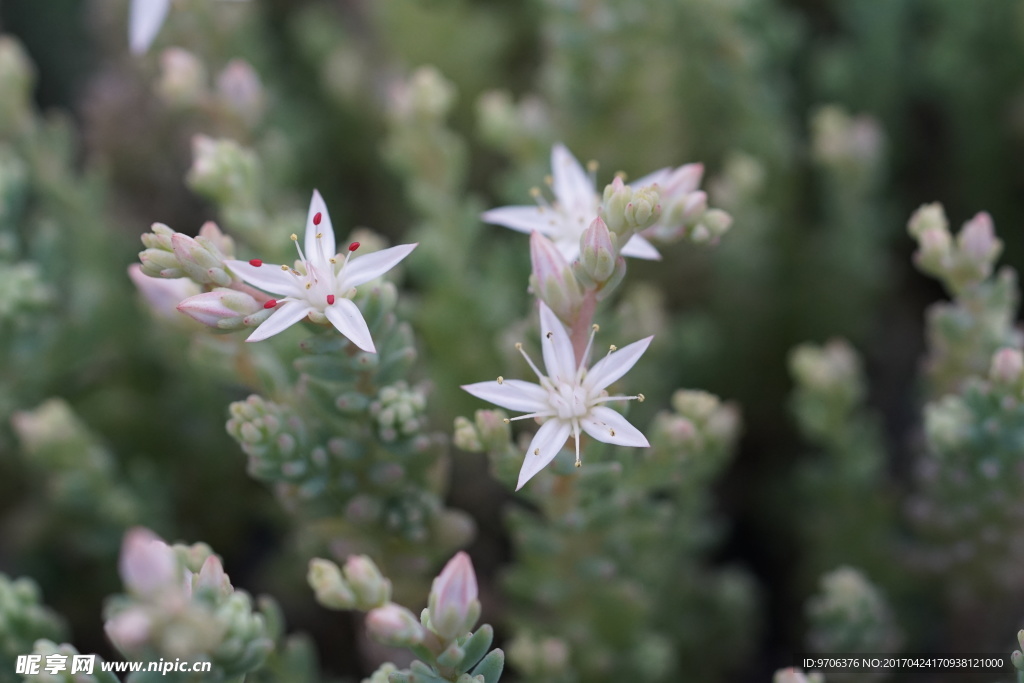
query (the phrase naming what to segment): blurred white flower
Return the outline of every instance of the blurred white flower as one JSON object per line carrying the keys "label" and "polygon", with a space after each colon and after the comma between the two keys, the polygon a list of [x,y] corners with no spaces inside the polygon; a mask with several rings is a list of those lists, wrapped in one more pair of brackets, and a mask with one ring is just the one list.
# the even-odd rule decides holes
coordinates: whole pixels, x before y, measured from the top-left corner
{"label": "blurred white flower", "polygon": [[[511,206],[492,209],[481,214],[484,221],[528,233],[536,231],[552,240],[568,262],[578,258],[580,247],[580,239],[586,229],[599,216],[600,198],[595,186],[595,180],[563,144],[553,146],[551,158],[552,176],[551,185],[555,200],[553,204],[544,203],[537,206]],[[618,252],[624,256],[652,260],[660,259],[660,255],[653,245],[641,236],[633,235]]]}

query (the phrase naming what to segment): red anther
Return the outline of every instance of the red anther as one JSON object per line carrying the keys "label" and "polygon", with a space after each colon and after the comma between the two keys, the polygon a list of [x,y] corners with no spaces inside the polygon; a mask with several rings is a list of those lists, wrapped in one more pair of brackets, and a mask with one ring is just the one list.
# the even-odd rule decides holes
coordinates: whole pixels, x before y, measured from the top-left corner
{"label": "red anther", "polygon": [[353,252],[359,248],[360,244],[359,242],[353,242],[349,245],[348,250],[351,252]]}
{"label": "red anther", "polygon": [[327,295],[327,301],[328,305],[333,305],[335,302],[335,295],[331,294]]}
{"label": "red anther", "polygon": [[249,264],[255,267],[259,267],[262,266],[262,260],[258,259],[250,259]]}
{"label": "red anther", "polygon": [[270,309],[276,307],[277,303],[278,303],[276,299],[271,299],[264,303],[263,307],[266,309]]}
{"label": "red anther", "polygon": [[313,224],[317,226],[321,223],[322,217],[322,216],[321,212],[318,212],[314,215],[313,220]]}

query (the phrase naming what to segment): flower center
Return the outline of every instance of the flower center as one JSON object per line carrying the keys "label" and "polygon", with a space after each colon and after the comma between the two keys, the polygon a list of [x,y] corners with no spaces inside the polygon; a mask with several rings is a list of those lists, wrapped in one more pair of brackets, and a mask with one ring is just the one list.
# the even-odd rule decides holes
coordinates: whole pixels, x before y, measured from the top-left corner
{"label": "flower center", "polygon": [[557,387],[553,386],[548,389],[548,402],[558,419],[570,420],[584,417],[589,411],[586,391],[578,384],[571,384],[560,383]]}

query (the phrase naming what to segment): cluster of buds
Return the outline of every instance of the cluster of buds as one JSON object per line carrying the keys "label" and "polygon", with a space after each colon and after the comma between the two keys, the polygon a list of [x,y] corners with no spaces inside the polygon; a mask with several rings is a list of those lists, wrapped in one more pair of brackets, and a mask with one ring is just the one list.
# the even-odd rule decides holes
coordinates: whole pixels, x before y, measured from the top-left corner
{"label": "cluster of buds", "polygon": [[793,401],[793,408],[799,419],[801,426],[814,437],[834,433],[848,422],[851,413],[859,404],[865,393],[860,357],[845,339],[833,339],[823,346],[804,344],[797,347],[790,353],[789,366],[797,385]]}
{"label": "cluster of buds", "polygon": [[882,158],[883,146],[883,136],[881,128],[876,120],[869,116],[852,116],[840,107],[832,105],[823,107],[816,112],[811,120],[812,136],[812,153],[816,160],[820,163],[840,169],[870,169]]}
{"label": "cluster of buds", "polygon": [[215,90],[211,90],[208,73],[202,61],[194,54],[184,49],[175,47],[165,50],[161,56],[161,75],[155,86],[158,95],[171,106],[184,109],[203,106],[215,112],[225,112],[248,127],[254,127],[260,120],[265,108],[266,96],[258,74],[248,62],[240,59],[232,60],[217,77]]}
{"label": "cluster of buds", "polygon": [[4,667],[4,672],[13,672],[15,668],[15,657],[31,650],[35,642],[40,639],[60,640],[64,635],[65,627],[60,618],[41,603],[40,591],[36,583],[28,578],[11,579],[0,573],[0,613],[4,616],[0,621],[0,666]]}
{"label": "cluster of buds", "polygon": [[201,228],[197,237],[193,238],[175,231],[161,223],[152,224],[152,232],[144,234],[141,239],[146,249],[139,253],[143,273],[151,277],[168,278],[188,278],[201,285],[228,287],[235,281],[223,262],[233,257],[234,247],[232,239],[223,234],[215,223],[207,222]]}
{"label": "cluster of buds", "polygon": [[918,243],[918,249],[914,255],[914,260],[919,269],[943,281],[952,293],[956,294],[989,278],[992,273],[994,264],[1001,253],[1004,244],[996,237],[992,220],[988,213],[982,212],[964,224],[954,241],[942,206],[936,203],[920,207],[909,220],[908,231]]}
{"label": "cluster of buds", "polygon": [[806,610],[809,624],[807,643],[811,652],[841,655],[847,654],[876,653],[883,654],[896,652],[901,644],[902,638],[891,609],[880,591],[858,570],[848,567],[841,567],[824,575],[820,582],[820,593],[809,600]]}
{"label": "cluster of buds", "polygon": [[481,612],[476,576],[468,555],[460,551],[449,561],[433,583],[426,608],[418,619],[408,608],[390,601],[391,585],[369,558],[362,556],[349,558],[342,570],[329,560],[315,559],[311,562],[308,580],[321,604],[332,609],[356,609],[367,611],[366,628],[372,637],[385,645],[412,649],[423,661],[415,661],[407,671],[398,671],[391,664],[381,668],[391,682],[411,683],[445,680],[476,681],[483,683],[497,683],[504,667],[504,653],[499,649],[489,651],[493,638],[493,629],[487,624],[473,632]]}
{"label": "cluster of buds", "polygon": [[263,614],[254,613],[249,595],[233,588],[217,556],[206,545],[184,546],[169,546],[146,528],[133,528],[125,535],[118,569],[125,586],[126,594],[115,596],[107,605],[105,627],[108,637],[126,657],[138,660],[153,661],[159,658],[208,658],[223,677],[240,676],[260,666],[274,646]]}
{"label": "cluster of buds", "polygon": [[[709,207],[707,194],[699,188],[705,171],[701,163],[690,163],[674,169],[666,168],[651,174],[637,181],[637,185],[645,185],[648,193],[656,189],[660,205],[660,214],[645,230],[644,234],[666,242],[684,238],[698,244],[716,244],[724,233],[731,227],[732,217],[723,210]],[[645,205],[641,200],[640,217],[646,216]],[[608,206],[609,189],[605,190],[605,206]]]}
{"label": "cluster of buds", "polygon": [[223,205],[230,206],[243,206],[254,203],[259,194],[261,167],[258,157],[253,151],[230,139],[216,139],[202,135],[198,135],[192,140],[193,162],[186,179],[191,188]]}
{"label": "cluster of buds", "polygon": [[375,419],[381,439],[386,442],[394,441],[400,437],[405,438],[412,437],[420,431],[424,423],[424,414],[427,404],[425,391],[420,387],[409,387],[407,382],[401,381],[381,388],[376,399],[369,404],[369,413]]}

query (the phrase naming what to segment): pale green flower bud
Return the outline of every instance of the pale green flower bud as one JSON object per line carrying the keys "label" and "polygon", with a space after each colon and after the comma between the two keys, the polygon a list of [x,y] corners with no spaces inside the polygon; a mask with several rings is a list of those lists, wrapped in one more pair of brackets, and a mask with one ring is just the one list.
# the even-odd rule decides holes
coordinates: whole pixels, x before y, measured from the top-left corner
{"label": "pale green flower bud", "polygon": [[530,247],[532,270],[530,281],[534,294],[548,305],[562,321],[573,319],[583,302],[583,294],[571,268],[552,241],[537,232],[531,234]]}
{"label": "pale green flower bud", "polygon": [[1003,348],[995,353],[992,360],[989,375],[992,380],[1003,384],[1012,385],[1018,384],[1024,371],[1024,356],[1020,349],[1010,348]]}
{"label": "pale green flower bud", "polygon": [[603,202],[599,212],[609,230],[617,235],[621,243],[634,233],[645,229],[655,224],[661,216],[660,193],[657,185],[642,187],[635,190],[623,182],[622,178],[617,176],[605,189],[603,195]]}
{"label": "pale green flower bud", "polygon": [[366,626],[369,633],[373,638],[386,645],[398,647],[412,647],[421,643],[426,635],[426,631],[414,614],[407,609],[394,603],[389,603],[381,607],[375,608],[366,615]]}
{"label": "pale green flower bud", "polygon": [[160,59],[161,74],[156,86],[157,93],[168,104],[178,107],[190,107],[199,103],[207,94],[208,75],[202,61],[193,54],[182,48],[172,47],[163,52]]}
{"label": "pale green flower bud", "polygon": [[177,233],[172,236],[171,241],[174,254],[186,275],[199,284],[215,284],[221,287],[226,287],[232,283],[233,278],[224,265],[224,257],[210,240],[198,240],[181,233]]}
{"label": "pale green flower bud", "polygon": [[908,224],[908,231],[914,238],[919,238],[922,232],[929,229],[937,229],[948,233],[948,222],[941,204],[939,203],[925,204],[918,208],[912,216]]}
{"label": "pale green flower bud", "polygon": [[215,555],[210,555],[205,561],[193,582],[193,591],[203,590],[210,591],[224,597],[228,596],[232,591],[232,586],[219,558]]}
{"label": "pale green flower bud", "polygon": [[610,233],[603,220],[598,216],[583,233],[580,240],[580,263],[587,275],[597,284],[602,284],[611,277],[615,269],[616,259],[618,255]]}
{"label": "pale green flower bud", "polygon": [[190,187],[220,203],[228,204],[237,203],[244,203],[259,196],[259,160],[253,151],[230,139],[215,139],[201,135],[193,137],[193,164],[187,176],[187,181]]}
{"label": "pale green flower bud", "polygon": [[484,447],[476,427],[469,419],[463,416],[455,417],[453,442],[457,448],[469,452],[482,452]]}
{"label": "pale green flower bud", "polygon": [[321,558],[315,558],[310,561],[307,582],[314,590],[317,602],[330,609],[345,610],[356,608],[357,599],[354,592],[342,575],[341,571],[335,563]]}
{"label": "pale green flower bud", "polygon": [[723,210],[719,209],[711,209],[704,212],[700,221],[691,232],[691,240],[696,243],[708,243],[713,244],[717,242],[724,233],[728,231],[732,224],[733,220],[732,216]]}
{"label": "pale green flower bud", "polygon": [[416,70],[409,80],[393,88],[390,112],[400,120],[410,120],[421,119],[429,121],[440,121],[447,115],[455,101],[455,87],[433,66],[424,66]]}
{"label": "pale green flower bud", "polygon": [[952,237],[947,229],[935,227],[926,227],[918,235],[919,248],[914,255],[914,260],[920,269],[933,275],[943,275],[952,267]]}
{"label": "pale green flower bud", "polygon": [[217,224],[212,221],[207,221],[201,227],[196,240],[206,248],[218,254],[225,259],[234,258],[235,250],[234,240],[229,236],[222,232]]}
{"label": "pale green flower bud", "polygon": [[712,416],[719,409],[720,399],[716,396],[707,392],[694,390],[676,390],[671,399],[671,404],[674,410],[681,415],[697,422],[703,422]]}
{"label": "pale green flower bud", "polygon": [[428,601],[429,619],[429,628],[443,640],[453,640],[471,631],[478,621],[480,614],[476,576],[469,556],[463,552],[458,552],[446,565],[439,576],[434,580]]}
{"label": "pale green flower bud", "polygon": [[391,582],[384,577],[374,563],[366,556],[350,556],[346,561],[343,571],[346,582],[356,597],[356,608],[365,611],[373,608],[382,606],[389,602],[391,595]]}

